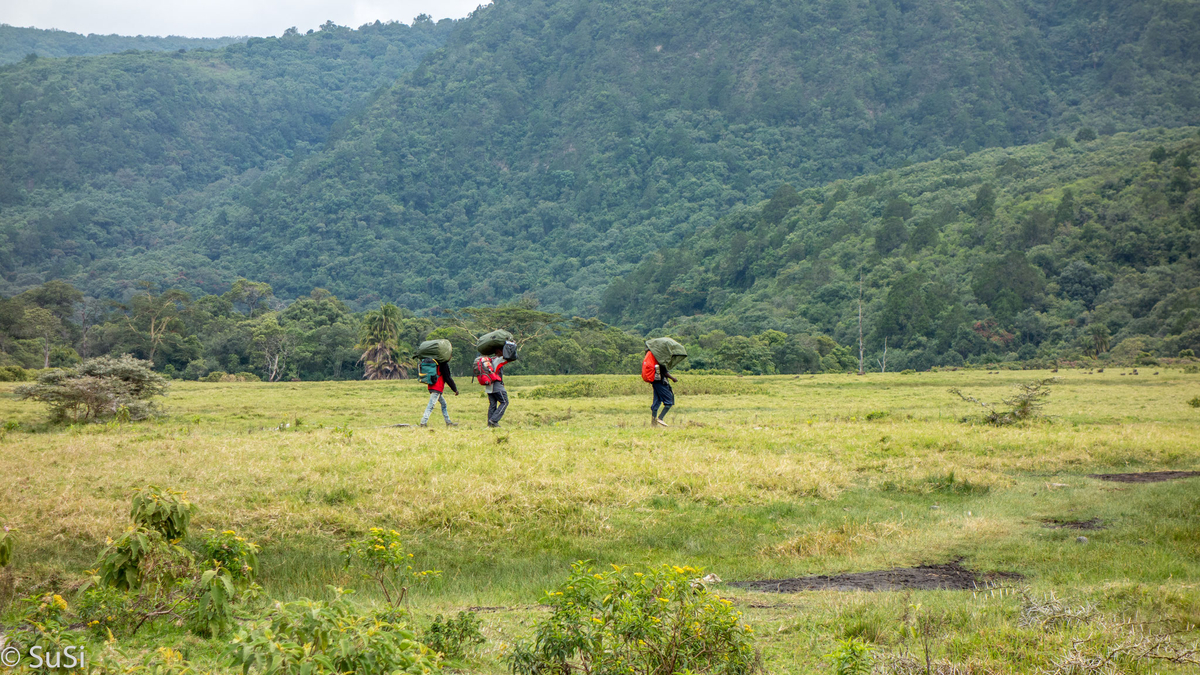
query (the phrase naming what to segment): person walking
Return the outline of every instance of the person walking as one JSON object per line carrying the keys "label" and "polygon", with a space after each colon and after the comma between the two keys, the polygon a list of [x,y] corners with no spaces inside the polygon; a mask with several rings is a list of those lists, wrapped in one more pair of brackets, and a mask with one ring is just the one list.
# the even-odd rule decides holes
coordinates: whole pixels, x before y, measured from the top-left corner
{"label": "person walking", "polygon": [[498,427],[508,407],[509,401],[505,386],[503,382],[502,369],[505,364],[509,362],[502,354],[481,357],[489,361],[493,375],[492,381],[484,385],[489,401],[487,421],[487,426],[491,428]]}
{"label": "person walking", "polygon": [[437,380],[427,386],[430,393],[430,398],[420,422],[420,427],[426,427],[429,418],[436,404],[440,402],[442,414],[448,427],[459,426],[449,417],[447,404],[444,394],[444,388],[448,385],[456,396],[459,394],[456,384],[453,379],[448,362],[437,361]]}
{"label": "person walking", "polygon": [[677,382],[676,378],[670,374],[665,365],[659,363],[652,352],[647,350],[642,369],[643,379],[652,385],[653,397],[651,407],[651,426],[669,426],[663,419],[675,403],[673,390],[669,382]]}

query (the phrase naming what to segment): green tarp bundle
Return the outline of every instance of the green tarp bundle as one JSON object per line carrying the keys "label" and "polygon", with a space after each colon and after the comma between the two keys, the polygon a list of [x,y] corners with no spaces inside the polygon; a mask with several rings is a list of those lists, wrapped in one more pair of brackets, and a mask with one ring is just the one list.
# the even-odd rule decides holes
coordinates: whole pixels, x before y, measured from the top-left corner
{"label": "green tarp bundle", "polygon": [[432,358],[439,362],[449,362],[452,355],[452,345],[450,341],[446,339],[438,339],[423,341],[418,347],[415,353],[416,359],[425,358]]}
{"label": "green tarp bundle", "polygon": [[476,346],[480,354],[491,355],[500,352],[505,342],[513,339],[513,335],[507,331],[500,329],[486,334],[479,338]]}
{"label": "green tarp bundle", "polygon": [[654,356],[656,361],[668,370],[672,370],[687,357],[686,348],[680,343],[673,339],[665,337],[661,337],[646,341],[646,347]]}

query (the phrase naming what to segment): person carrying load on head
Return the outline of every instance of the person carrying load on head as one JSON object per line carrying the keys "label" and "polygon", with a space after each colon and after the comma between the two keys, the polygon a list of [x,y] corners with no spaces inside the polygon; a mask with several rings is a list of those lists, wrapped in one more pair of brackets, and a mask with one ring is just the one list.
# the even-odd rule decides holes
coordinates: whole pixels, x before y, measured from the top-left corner
{"label": "person carrying load on head", "polygon": [[440,402],[442,414],[448,427],[458,425],[449,417],[447,404],[444,394],[444,388],[448,385],[457,397],[459,392],[450,371],[449,362],[452,355],[452,346],[448,339],[424,341],[417,349],[414,358],[419,359],[418,370],[418,380],[427,385],[427,389],[430,393],[430,398],[420,422],[420,427],[426,427],[435,405]]}
{"label": "person carrying load on head", "polygon": [[497,330],[483,336],[476,342],[480,356],[476,358],[473,366],[476,380],[484,386],[489,400],[487,427],[494,428],[498,426],[507,409],[509,401],[505,386],[503,382],[502,369],[505,364],[517,360],[516,344],[511,333],[503,330]]}
{"label": "person carrying load on head", "polygon": [[642,379],[652,385],[653,395],[651,407],[651,426],[668,426],[664,419],[667,413],[674,405],[674,394],[670,382],[678,382],[668,371],[683,361],[687,356],[686,349],[678,342],[670,338],[656,338],[646,342],[647,351],[642,366]]}

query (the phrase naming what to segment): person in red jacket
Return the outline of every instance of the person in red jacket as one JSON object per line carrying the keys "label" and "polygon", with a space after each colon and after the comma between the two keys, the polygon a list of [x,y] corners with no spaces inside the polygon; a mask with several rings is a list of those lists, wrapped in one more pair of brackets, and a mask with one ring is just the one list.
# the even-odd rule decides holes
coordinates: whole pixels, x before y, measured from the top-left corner
{"label": "person in red jacket", "polygon": [[[674,404],[673,390],[668,381],[677,382],[676,378],[669,373],[664,365],[659,364],[651,352],[647,351],[642,366],[642,376],[644,380],[652,385],[653,393],[652,404],[650,408],[652,414],[651,426],[668,426],[664,420],[665,416]],[[660,404],[662,409],[661,414],[659,412]]]}
{"label": "person in red jacket", "polygon": [[420,422],[420,427],[425,427],[436,403],[440,402],[441,410],[447,426],[457,426],[457,423],[452,422],[448,412],[447,403],[443,394],[445,385],[449,385],[455,396],[459,393],[452,376],[447,362],[438,362],[438,379],[432,384],[427,386],[431,396]]}

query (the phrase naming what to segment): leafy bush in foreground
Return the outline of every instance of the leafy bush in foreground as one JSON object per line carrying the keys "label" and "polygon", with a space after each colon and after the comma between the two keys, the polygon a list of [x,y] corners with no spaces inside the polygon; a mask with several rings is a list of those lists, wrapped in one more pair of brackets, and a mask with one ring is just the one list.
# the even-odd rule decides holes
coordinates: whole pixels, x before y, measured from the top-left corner
{"label": "leafy bush in foreground", "polygon": [[232,663],[246,673],[257,670],[266,675],[321,675],[350,672],[361,675],[434,673],[439,670],[437,656],[418,641],[409,629],[387,617],[358,611],[344,597],[349,591],[334,589],[335,599],[328,603],[304,599],[275,606],[262,621],[251,624],[233,639],[230,652]]}
{"label": "leafy bush in foreground", "polygon": [[144,419],[157,412],[151,398],[165,394],[169,383],[164,377],[152,370],[153,364],[127,355],[116,357],[104,356],[90,359],[73,368],[44,370],[39,376],[36,383],[17,387],[14,392],[21,400],[33,400],[45,403],[50,407],[52,421],[93,421],[113,417],[135,420]]}
{"label": "leafy bush in foreground", "polygon": [[485,639],[480,630],[482,623],[473,612],[459,611],[457,616],[444,618],[439,613],[422,635],[422,641],[431,649],[441,654],[443,658],[462,659],[470,647],[484,643]]}
{"label": "leafy bush in foreground", "polygon": [[549,592],[545,601],[552,606],[552,614],[538,624],[533,641],[517,645],[509,661],[513,672],[518,675],[566,674],[577,671],[592,673],[642,673],[648,675],[668,675],[684,672],[738,675],[754,672],[758,667],[758,656],[753,645],[751,627],[741,622],[741,613],[733,610],[729,601],[719,597],[697,579],[701,574],[696,568],[664,566],[656,568],[613,567],[611,572],[598,573],[581,561],[573,565],[571,577],[555,591]]}
{"label": "leafy bush in foreground", "polygon": [[185,493],[172,490],[164,490],[155,486],[146,486],[135,491],[132,499],[131,518],[134,523],[159,531],[169,540],[179,540],[186,536],[191,517],[195,510],[194,506],[186,500]]}

